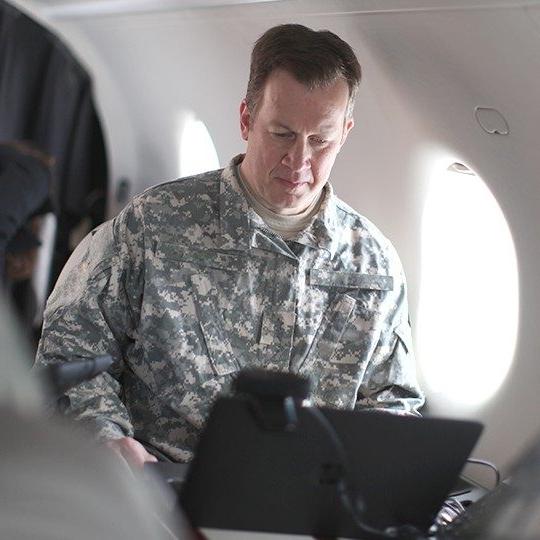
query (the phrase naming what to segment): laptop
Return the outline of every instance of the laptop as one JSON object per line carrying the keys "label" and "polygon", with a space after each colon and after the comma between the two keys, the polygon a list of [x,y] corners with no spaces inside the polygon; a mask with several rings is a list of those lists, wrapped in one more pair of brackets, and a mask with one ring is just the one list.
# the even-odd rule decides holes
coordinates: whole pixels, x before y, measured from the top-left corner
{"label": "laptop", "polygon": [[[387,413],[320,409],[324,422],[308,408],[298,407],[296,427],[290,431],[269,428],[262,422],[250,401],[235,397],[224,397],[215,402],[181,491],[181,504],[194,527],[309,535],[317,537],[382,538],[378,532],[407,526],[424,533],[428,530],[447,495],[451,491],[466,460],[480,436],[482,425],[472,421],[402,416]],[[342,477],[346,477],[347,492],[357,518],[352,517],[343,496]],[[323,425],[327,421],[333,428],[334,436]]]}

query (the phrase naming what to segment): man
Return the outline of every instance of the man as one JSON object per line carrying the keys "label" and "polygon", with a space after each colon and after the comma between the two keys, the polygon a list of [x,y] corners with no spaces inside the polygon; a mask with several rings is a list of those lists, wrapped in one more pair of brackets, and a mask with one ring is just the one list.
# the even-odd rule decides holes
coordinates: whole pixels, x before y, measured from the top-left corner
{"label": "man", "polygon": [[379,408],[414,414],[423,402],[415,377],[403,273],[398,257],[389,242],[374,226],[334,196],[328,179],[335,159],[353,125],[352,112],[361,69],[351,47],[329,31],[316,32],[299,25],[283,25],[268,30],[255,44],[247,93],[240,107],[240,128],[248,150],[224,169],[157,186],[137,197],[112,221],[97,228],[77,248],[49,300],[39,354],[41,363],[107,353],[116,357],[115,369],[70,393],[72,416],[88,423],[107,444],[137,466],[153,458],[135,439],[175,460],[188,461],[211,404],[218,394],[225,392],[240,369],[247,366],[300,373],[313,377],[315,403],[338,407]]}

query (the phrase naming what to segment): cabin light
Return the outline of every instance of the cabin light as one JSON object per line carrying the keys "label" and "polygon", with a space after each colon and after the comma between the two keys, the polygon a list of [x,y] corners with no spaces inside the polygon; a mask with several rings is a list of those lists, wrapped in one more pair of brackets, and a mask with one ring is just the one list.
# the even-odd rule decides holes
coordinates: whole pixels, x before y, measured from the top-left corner
{"label": "cabin light", "polygon": [[495,198],[485,183],[464,164],[455,163],[430,181],[422,220],[420,293],[416,333],[419,373],[433,410],[454,406],[467,408],[480,406],[496,393],[504,381],[513,360],[517,335],[518,319],[518,267],[514,245],[507,222]]}
{"label": "cabin light", "polygon": [[193,115],[188,115],[182,123],[180,138],[179,161],[179,177],[188,176],[220,168],[219,160],[214,143],[205,124]]}

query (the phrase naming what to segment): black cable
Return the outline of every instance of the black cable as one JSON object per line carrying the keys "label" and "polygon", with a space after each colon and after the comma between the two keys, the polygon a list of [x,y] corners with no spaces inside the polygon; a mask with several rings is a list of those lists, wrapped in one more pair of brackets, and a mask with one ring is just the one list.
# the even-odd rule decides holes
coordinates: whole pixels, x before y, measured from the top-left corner
{"label": "black cable", "polygon": [[347,481],[350,477],[348,461],[344,448],[337,434],[329,420],[318,408],[312,407],[305,407],[303,410],[307,411],[319,424],[330,440],[340,462],[342,469],[342,474],[337,484],[339,497],[343,505],[352,518],[355,524],[361,532],[370,534],[379,538],[390,539],[400,538],[404,540],[409,539],[420,539],[425,537],[419,530],[412,526],[394,526],[388,527],[384,530],[372,527],[364,522],[361,515],[363,508],[363,503],[358,494],[356,494]]}
{"label": "black cable", "polygon": [[457,497],[471,493],[471,489],[467,488],[469,489],[464,489],[459,491],[453,492],[450,493],[450,497],[454,498]]}
{"label": "black cable", "polygon": [[467,462],[473,464],[477,464],[486,466],[490,468],[494,471],[495,475],[495,488],[499,486],[500,482],[500,473],[496,466],[492,463],[485,460],[478,459],[474,458],[469,458],[468,457]]}

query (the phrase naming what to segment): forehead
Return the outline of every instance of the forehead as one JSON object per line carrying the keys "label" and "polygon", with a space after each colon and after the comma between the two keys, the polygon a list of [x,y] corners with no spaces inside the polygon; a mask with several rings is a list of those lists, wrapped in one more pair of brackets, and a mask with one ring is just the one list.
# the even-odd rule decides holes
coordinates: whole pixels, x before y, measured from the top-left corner
{"label": "forehead", "polygon": [[265,84],[261,101],[257,115],[266,121],[286,123],[305,124],[327,125],[332,126],[343,123],[348,102],[349,92],[348,86],[345,80],[339,79],[327,86],[311,89],[299,82],[290,74],[283,70],[278,70],[271,73]]}

